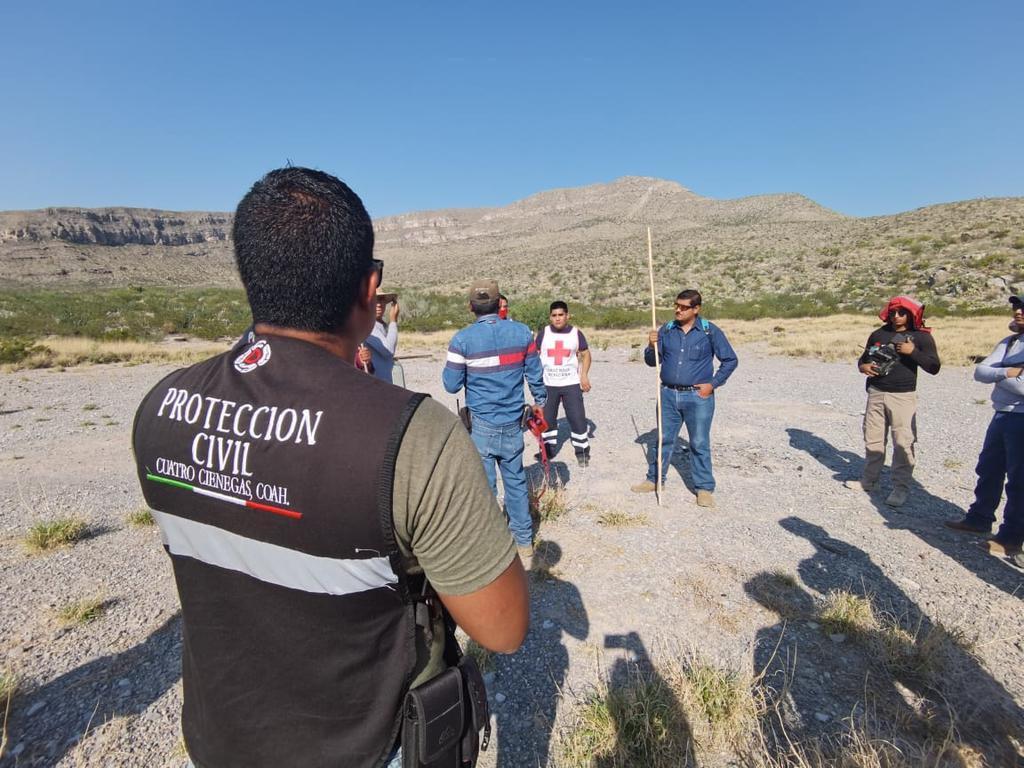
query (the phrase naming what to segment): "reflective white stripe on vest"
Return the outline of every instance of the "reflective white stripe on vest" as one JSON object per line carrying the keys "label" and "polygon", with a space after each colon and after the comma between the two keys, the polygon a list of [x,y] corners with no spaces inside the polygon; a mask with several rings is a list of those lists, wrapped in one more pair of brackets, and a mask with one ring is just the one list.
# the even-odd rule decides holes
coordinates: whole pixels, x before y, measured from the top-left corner
{"label": "reflective white stripe on vest", "polygon": [[363,559],[339,559],[317,556],[241,536],[213,526],[154,510],[164,543],[172,554],[192,558],[207,564],[243,573],[261,581],[310,593],[340,595],[351,594],[397,584],[397,578],[386,556]]}

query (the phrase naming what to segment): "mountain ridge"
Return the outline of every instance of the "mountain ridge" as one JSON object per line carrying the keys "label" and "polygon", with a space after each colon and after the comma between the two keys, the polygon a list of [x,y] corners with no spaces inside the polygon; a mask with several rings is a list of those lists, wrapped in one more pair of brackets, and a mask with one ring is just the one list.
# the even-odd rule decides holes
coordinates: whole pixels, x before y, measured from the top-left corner
{"label": "mountain ridge", "polygon": [[[652,227],[658,283],[699,285],[704,291],[808,294],[823,290],[848,297],[851,303],[871,301],[877,292],[904,291],[955,304],[994,305],[1011,290],[1024,290],[1024,198],[985,198],[944,203],[884,216],[852,217],[830,210],[798,192],[774,193],[725,200],[701,196],[675,181],[628,175],[608,183],[544,190],[501,207],[432,209],[375,219],[376,254],[387,262],[389,286],[443,292],[461,291],[475,275],[495,276],[509,293],[552,293],[575,300],[627,305],[635,302],[633,285],[646,269],[646,228]],[[65,207],[0,212],[0,265],[5,285],[82,288],[136,284],[233,287],[238,285],[230,248],[231,212],[170,211],[122,206],[96,209]]]}

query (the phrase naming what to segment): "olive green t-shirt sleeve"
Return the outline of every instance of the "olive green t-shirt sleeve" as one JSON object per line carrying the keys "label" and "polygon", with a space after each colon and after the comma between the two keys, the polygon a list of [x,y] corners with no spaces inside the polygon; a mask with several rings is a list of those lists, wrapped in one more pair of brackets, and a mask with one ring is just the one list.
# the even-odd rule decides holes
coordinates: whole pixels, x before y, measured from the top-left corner
{"label": "olive green t-shirt sleeve", "polygon": [[418,408],[408,426],[400,447],[394,474],[393,516],[398,546],[412,574],[422,570],[439,594],[466,595],[487,586],[505,570],[515,557],[515,546],[503,515],[492,492],[475,446],[457,416],[428,397]]}

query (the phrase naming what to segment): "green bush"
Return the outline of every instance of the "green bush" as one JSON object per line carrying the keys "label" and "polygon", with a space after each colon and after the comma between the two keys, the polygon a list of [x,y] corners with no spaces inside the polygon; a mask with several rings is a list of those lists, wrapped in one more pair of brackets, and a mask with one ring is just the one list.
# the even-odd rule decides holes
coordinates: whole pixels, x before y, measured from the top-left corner
{"label": "green bush", "polygon": [[0,364],[9,363],[17,363],[22,361],[34,354],[46,351],[46,347],[37,344],[25,338],[13,337],[15,338],[0,338]]}

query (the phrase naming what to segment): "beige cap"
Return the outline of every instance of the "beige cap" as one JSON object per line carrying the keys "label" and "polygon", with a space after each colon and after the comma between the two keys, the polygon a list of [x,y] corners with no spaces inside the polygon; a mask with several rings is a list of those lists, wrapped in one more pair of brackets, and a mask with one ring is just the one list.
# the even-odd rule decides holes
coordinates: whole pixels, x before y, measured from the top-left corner
{"label": "beige cap", "polygon": [[498,300],[499,296],[499,290],[497,282],[491,279],[483,279],[472,282],[469,292],[469,300],[474,303],[484,304]]}

